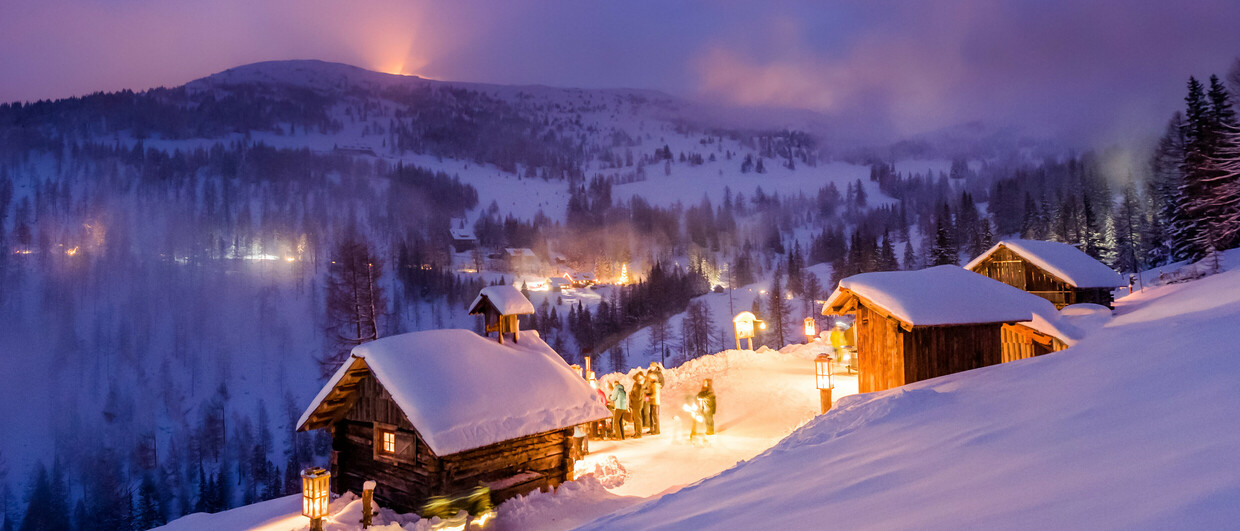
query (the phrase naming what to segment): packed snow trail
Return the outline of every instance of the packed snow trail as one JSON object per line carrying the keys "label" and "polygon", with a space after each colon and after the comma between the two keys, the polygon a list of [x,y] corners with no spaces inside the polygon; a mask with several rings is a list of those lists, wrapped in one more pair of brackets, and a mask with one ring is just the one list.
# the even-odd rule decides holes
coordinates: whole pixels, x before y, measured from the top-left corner
{"label": "packed snow trail", "polygon": [[1057,353],[947,376],[881,392],[843,398],[829,414],[819,417],[762,455],[692,486],[590,523],[585,529],[903,529],[1232,529],[1240,518],[1240,424],[1236,420],[1240,405],[1240,356],[1235,355],[1240,336],[1240,270],[1191,282],[1148,289],[1119,301],[1115,318],[1073,347]]}
{"label": "packed snow trail", "polygon": [[[801,345],[786,347],[783,353],[767,350],[758,352],[731,350],[691,361],[680,367],[665,370],[666,386],[662,391],[661,434],[638,439],[591,441],[590,455],[583,461],[586,471],[613,455],[629,472],[623,484],[609,490],[620,495],[648,497],[674,490],[715,474],[764,451],[818,413],[819,397],[815,386],[813,356],[826,348],[817,342],[812,348]],[[689,437],[692,420],[681,406],[698,392],[704,378],[712,378],[718,403],[715,419],[716,434],[691,443]],[[840,372],[834,398],[856,393],[856,378]],[[631,378],[626,378],[625,387],[630,388]]]}

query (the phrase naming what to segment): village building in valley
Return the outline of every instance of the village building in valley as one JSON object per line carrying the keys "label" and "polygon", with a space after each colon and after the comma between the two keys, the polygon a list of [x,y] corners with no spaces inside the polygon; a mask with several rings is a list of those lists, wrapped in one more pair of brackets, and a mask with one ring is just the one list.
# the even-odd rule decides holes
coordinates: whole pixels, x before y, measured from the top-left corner
{"label": "village building in valley", "polygon": [[[574,426],[606,418],[609,414],[590,385],[532,330],[517,337],[515,314],[507,326],[506,314],[533,306],[512,286],[487,287],[471,307],[496,324],[498,339],[459,329],[421,331],[382,338],[353,348],[351,355],[325,385],[299,420],[297,430],[328,429],[332,435],[332,491],[361,491],[366,481],[376,481],[374,496],[382,505],[402,512],[419,511],[432,496],[453,496],[488,486],[494,503],[537,489],[549,488],[571,479],[571,438]],[[500,343],[504,333],[511,333],[513,341]]]}
{"label": "village building in valley", "polygon": [[1061,350],[1072,341],[1071,327],[1048,301],[956,266],[944,265],[917,271],[876,272],[860,274],[844,279],[826,302],[822,311],[824,315],[855,314],[856,341],[860,392],[879,391],[931,378]]}
{"label": "village building in valley", "polygon": [[1117,272],[1073,246],[1065,243],[1033,240],[1011,239],[1002,241],[964,266],[967,269],[1047,299],[1059,308],[1078,303],[1091,303],[1111,307],[1113,302],[1113,289],[1127,285]]}

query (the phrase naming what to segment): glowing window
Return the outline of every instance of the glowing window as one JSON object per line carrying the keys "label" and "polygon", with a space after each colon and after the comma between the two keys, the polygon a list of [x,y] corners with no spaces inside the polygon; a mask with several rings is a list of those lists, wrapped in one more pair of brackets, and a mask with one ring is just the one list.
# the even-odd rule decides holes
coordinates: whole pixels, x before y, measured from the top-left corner
{"label": "glowing window", "polygon": [[382,452],[390,454],[395,454],[395,434],[392,432],[384,431],[381,432],[382,442]]}

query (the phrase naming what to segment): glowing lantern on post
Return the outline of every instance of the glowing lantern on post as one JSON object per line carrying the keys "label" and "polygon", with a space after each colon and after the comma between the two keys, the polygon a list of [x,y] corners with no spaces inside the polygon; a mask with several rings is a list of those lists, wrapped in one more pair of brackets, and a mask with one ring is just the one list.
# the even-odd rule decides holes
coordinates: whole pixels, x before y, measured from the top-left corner
{"label": "glowing lantern on post", "polygon": [[322,531],[322,518],[328,515],[328,505],[330,472],[320,467],[306,468],[301,473],[303,488],[303,507],[302,514],[310,519],[310,530],[315,531]]}
{"label": "glowing lantern on post", "polygon": [[834,386],[830,366],[832,359],[830,355],[826,354],[820,354],[815,359],[816,384],[820,392],[821,412],[825,413],[832,407],[832,392]]}
{"label": "glowing lantern on post", "polygon": [[807,337],[807,343],[812,342],[813,338],[817,335],[816,323],[813,317],[807,317],[804,322],[804,333]]}

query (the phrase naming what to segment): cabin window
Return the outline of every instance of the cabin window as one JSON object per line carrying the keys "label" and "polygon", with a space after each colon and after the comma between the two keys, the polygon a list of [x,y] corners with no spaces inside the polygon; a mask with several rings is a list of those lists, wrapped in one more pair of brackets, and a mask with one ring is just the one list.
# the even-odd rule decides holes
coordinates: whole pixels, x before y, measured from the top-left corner
{"label": "cabin window", "polygon": [[394,454],[396,445],[395,440],[395,433],[387,431],[381,431],[381,452],[387,454]]}
{"label": "cabin window", "polygon": [[377,460],[392,462],[412,462],[416,459],[415,436],[411,433],[398,430],[396,426],[377,422],[374,425],[374,436],[373,457]]}

